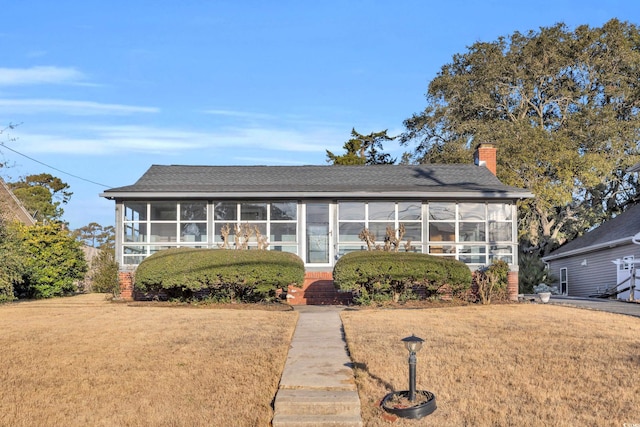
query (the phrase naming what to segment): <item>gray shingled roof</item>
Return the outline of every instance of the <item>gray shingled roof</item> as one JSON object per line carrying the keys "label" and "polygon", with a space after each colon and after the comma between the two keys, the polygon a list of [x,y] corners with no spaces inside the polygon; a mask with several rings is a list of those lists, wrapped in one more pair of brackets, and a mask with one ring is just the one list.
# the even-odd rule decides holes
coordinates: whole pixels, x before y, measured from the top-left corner
{"label": "gray shingled roof", "polygon": [[468,164],[456,165],[384,165],[350,166],[211,166],[153,165],[135,184],[106,190],[101,196],[111,198],[138,197],[143,194],[154,197],[179,197],[181,193],[208,195],[230,195],[263,194],[267,196],[272,193],[295,195],[333,196],[345,193],[379,194],[384,193],[400,193],[475,194],[479,197],[523,198],[532,196],[528,191],[503,185],[487,168]]}
{"label": "gray shingled roof", "polygon": [[610,243],[628,239],[630,241],[633,236],[640,231],[640,204],[637,204],[615,217],[601,224],[601,225],[579,237],[572,240],[549,254],[545,259],[554,259],[565,255],[603,246],[608,246]]}

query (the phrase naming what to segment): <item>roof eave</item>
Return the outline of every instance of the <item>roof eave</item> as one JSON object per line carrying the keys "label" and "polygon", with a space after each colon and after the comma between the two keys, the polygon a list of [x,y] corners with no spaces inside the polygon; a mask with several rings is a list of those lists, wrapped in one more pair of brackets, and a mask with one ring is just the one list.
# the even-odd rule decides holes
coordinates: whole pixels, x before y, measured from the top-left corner
{"label": "roof eave", "polygon": [[542,258],[543,262],[547,262],[569,257],[588,253],[600,250],[600,249],[611,248],[625,244],[629,244],[632,243],[632,235],[624,238],[614,240],[602,243],[591,245],[560,253],[555,255],[551,254]]}
{"label": "roof eave", "polygon": [[240,198],[251,199],[282,198],[401,198],[481,199],[505,199],[516,200],[534,197],[532,193],[525,191],[521,192],[515,191],[477,190],[479,191],[439,192],[410,191],[376,192],[336,192],[312,192],[298,191],[288,192],[284,191],[278,192],[172,192],[126,191],[102,192],[99,196],[109,199],[179,199],[195,198],[224,199],[236,199]]}

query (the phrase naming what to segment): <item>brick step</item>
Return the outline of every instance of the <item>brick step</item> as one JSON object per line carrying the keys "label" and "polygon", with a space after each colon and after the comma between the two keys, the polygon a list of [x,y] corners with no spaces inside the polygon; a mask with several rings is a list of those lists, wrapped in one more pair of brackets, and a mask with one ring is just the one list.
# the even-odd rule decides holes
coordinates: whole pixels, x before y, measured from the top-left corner
{"label": "brick step", "polygon": [[336,296],[338,297],[351,295],[344,293],[340,293],[334,290],[309,290],[298,293],[301,294],[307,297],[311,295],[316,296]]}
{"label": "brick step", "polygon": [[290,300],[287,302],[291,305],[319,305],[317,306],[326,305],[349,305],[349,301],[345,301],[326,299],[301,299],[299,300]]}
{"label": "brick step", "polygon": [[292,305],[350,305],[352,300],[340,300],[324,298],[309,299],[305,298],[299,298],[297,299],[288,299],[288,303]]}
{"label": "brick step", "polygon": [[350,292],[340,292],[335,288],[332,276],[332,272],[306,272],[305,279],[302,287],[289,286],[287,294],[287,300],[290,305],[347,305],[351,303],[352,297]]}
{"label": "brick step", "polygon": [[330,286],[316,287],[310,286],[312,287],[302,288],[301,290],[306,293],[311,292],[338,292],[338,290],[332,285]]}

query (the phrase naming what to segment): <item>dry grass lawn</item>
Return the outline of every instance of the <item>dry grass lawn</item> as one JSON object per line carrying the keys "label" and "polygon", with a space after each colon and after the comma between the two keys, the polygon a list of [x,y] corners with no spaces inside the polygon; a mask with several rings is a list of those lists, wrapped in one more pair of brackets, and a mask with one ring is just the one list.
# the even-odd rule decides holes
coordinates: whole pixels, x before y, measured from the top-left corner
{"label": "dry grass lawn", "polygon": [[[356,379],[361,399],[364,424],[368,427],[395,425],[472,426],[609,426],[640,425],[640,319],[625,316],[558,306],[532,304],[458,307],[417,310],[375,310],[343,311],[342,316],[349,349],[356,368]],[[417,373],[417,388],[435,392],[438,410],[420,421],[397,419],[392,425],[377,404],[390,391],[408,389],[408,354],[399,340],[414,333],[426,341],[418,356]]]}
{"label": "dry grass lawn", "polygon": [[276,392],[297,318],[296,312],[197,309],[162,307],[135,307],[107,302],[104,295],[93,294],[61,299],[0,305],[0,426],[268,426],[273,414],[271,404]]}

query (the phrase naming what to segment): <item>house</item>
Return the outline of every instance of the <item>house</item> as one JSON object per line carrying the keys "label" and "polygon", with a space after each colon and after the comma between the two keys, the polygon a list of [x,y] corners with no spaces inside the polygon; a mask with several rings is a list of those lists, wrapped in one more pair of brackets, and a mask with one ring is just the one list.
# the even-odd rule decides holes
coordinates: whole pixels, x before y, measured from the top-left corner
{"label": "house", "polygon": [[244,227],[257,232],[258,237],[248,242],[249,249],[257,247],[267,239],[268,249],[295,253],[303,259],[309,276],[319,280],[330,280],[334,264],[339,257],[351,251],[366,250],[367,246],[358,236],[367,227],[376,237],[377,243],[382,244],[388,227],[394,230],[404,229],[402,249],[462,260],[472,269],[491,263],[493,259],[503,259],[511,266],[510,293],[517,298],[517,200],[533,196],[528,191],[504,185],[496,177],[496,148],[490,144],[482,144],[476,149],[475,164],[436,165],[298,166],[208,166],[152,165],[135,184],[104,191],[101,196],[115,201],[116,217],[116,257],[121,266],[122,287],[130,289],[122,294],[130,297],[131,273],[142,260],[159,250],[179,246],[208,248],[235,247],[234,227]]}
{"label": "house", "polygon": [[28,226],[35,225],[36,221],[2,179],[0,177],[0,215],[5,220],[13,220],[18,221]]}
{"label": "house", "polygon": [[[622,281],[628,278],[632,266],[636,260],[640,261],[640,245],[634,243],[634,236],[640,232],[640,203],[581,236],[570,241],[543,258],[551,273],[559,279],[558,288],[563,295],[585,297],[599,295],[617,295],[619,299],[628,299],[630,295],[628,290],[617,294],[617,291],[628,287],[628,281],[619,286]],[[635,299],[640,301],[640,290],[636,287]]]}

